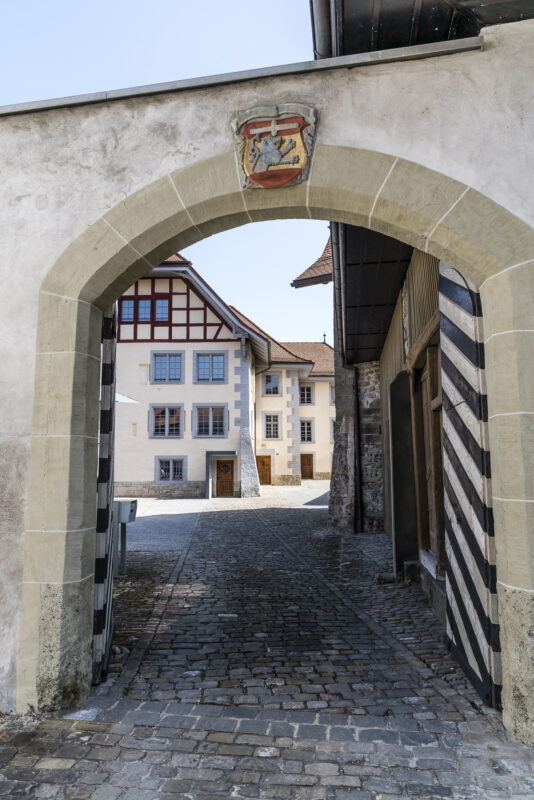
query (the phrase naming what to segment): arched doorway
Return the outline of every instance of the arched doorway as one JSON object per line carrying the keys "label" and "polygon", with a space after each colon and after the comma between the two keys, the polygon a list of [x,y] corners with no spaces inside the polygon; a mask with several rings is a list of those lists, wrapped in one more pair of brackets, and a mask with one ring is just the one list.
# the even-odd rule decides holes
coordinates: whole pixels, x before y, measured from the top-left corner
{"label": "arched doorway", "polygon": [[527,632],[534,614],[532,603],[534,571],[531,558],[532,500],[527,422],[533,367],[525,356],[524,331],[534,329],[532,308],[526,291],[534,257],[534,230],[483,195],[446,176],[408,161],[374,151],[323,144],[317,147],[308,184],[266,191],[241,189],[233,151],[205,159],[171,173],[135,193],[105,213],[67,248],[45,279],[40,290],[23,593],[18,662],[18,708],[55,706],[77,701],[89,687],[95,521],[94,480],[96,473],[100,338],[102,313],[127,287],[170,253],[216,232],[258,220],[297,217],[334,220],[377,230],[443,259],[463,273],[479,289],[485,309],[489,411],[503,652],[504,718],[520,734],[528,723],[528,708],[519,727],[514,721],[518,705],[534,695],[534,674],[528,662],[533,648]]}

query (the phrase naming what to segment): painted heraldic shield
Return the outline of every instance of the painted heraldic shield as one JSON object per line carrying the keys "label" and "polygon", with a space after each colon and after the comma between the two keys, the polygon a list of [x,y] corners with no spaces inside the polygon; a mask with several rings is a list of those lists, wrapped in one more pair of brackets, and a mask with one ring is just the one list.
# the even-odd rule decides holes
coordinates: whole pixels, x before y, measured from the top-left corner
{"label": "painted heraldic shield", "polygon": [[316,121],[316,111],[312,106],[296,103],[287,103],[276,106],[263,106],[237,112],[232,121],[232,127],[239,143],[239,165],[242,188],[275,188],[301,183],[308,178],[315,135]]}

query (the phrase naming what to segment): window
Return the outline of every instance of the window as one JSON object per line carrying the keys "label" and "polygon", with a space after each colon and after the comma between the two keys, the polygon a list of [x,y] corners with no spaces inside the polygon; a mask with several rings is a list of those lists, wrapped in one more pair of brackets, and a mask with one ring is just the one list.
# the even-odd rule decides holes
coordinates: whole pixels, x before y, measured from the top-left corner
{"label": "window", "polygon": [[265,439],[279,439],[279,416],[276,414],[265,414]]}
{"label": "window", "polygon": [[275,373],[276,374],[268,374],[264,376],[264,395],[278,395],[281,393],[280,388],[280,375]]}
{"label": "window", "polygon": [[312,389],[312,385],[300,385],[300,405],[308,404],[313,404]]}
{"label": "window", "polygon": [[151,299],[142,299],[138,301],[138,322],[150,322],[151,318]]}
{"label": "window", "polygon": [[168,313],[169,305],[169,300],[165,298],[166,299],[155,299],[155,321],[168,321],[169,311]]}
{"label": "window", "polygon": [[313,442],[312,433],[312,420],[301,420],[300,424],[301,438],[301,442]]}
{"label": "window", "polygon": [[150,435],[153,437],[180,437],[182,434],[182,406],[150,406],[150,412],[151,416]]}
{"label": "window", "polygon": [[187,481],[186,470],[187,458],[183,456],[164,456],[155,458],[155,483],[184,483]]}
{"label": "window", "polygon": [[335,386],[334,382],[329,384],[330,396],[330,404],[334,404],[335,402]]}
{"label": "window", "polygon": [[331,443],[335,443],[335,420],[331,418],[330,423],[330,439]]}
{"label": "window", "polygon": [[194,406],[195,416],[195,436],[200,437],[209,437],[226,436],[226,428],[227,408],[226,404],[218,406]]}
{"label": "window", "polygon": [[226,353],[197,353],[195,355],[195,383],[222,383],[226,382]]}
{"label": "window", "polygon": [[121,322],[134,322],[134,300],[126,299],[121,300]]}
{"label": "window", "polygon": [[183,365],[184,351],[179,352],[151,352],[151,370],[150,377],[151,383],[183,383]]}

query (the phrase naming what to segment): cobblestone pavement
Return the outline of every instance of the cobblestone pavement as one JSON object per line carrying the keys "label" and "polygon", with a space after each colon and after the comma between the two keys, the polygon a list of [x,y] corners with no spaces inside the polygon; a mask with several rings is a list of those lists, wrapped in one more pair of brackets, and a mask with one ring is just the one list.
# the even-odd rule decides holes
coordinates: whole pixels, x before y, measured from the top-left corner
{"label": "cobblestone pavement", "polygon": [[342,536],[329,530],[323,501],[310,499],[309,487],[293,492],[267,487],[262,498],[251,500],[212,500],[205,503],[194,528],[158,561],[156,550],[129,552],[129,576],[118,584],[118,643],[129,652],[113,666],[113,678],[96,690],[77,718],[45,719],[38,727],[7,736],[0,751],[0,796],[85,800],[150,800],[175,797],[208,800],[219,798],[262,798],[266,800],[375,800],[455,798],[534,798],[534,749],[518,744],[503,730],[498,713],[484,708],[441,642],[442,632],[417,587],[376,581],[392,564],[387,537],[382,535]]}

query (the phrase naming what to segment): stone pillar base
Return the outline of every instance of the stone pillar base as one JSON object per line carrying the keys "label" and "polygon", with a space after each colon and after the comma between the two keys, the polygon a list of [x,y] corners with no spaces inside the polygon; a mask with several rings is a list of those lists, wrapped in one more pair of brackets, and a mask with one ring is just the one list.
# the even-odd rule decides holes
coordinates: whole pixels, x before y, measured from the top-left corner
{"label": "stone pillar base", "polygon": [[511,589],[498,586],[503,685],[502,693],[503,719],[506,728],[521,741],[530,744],[534,744],[534,593],[516,589]]}
{"label": "stone pillar base", "polygon": [[335,422],[335,441],[332,465],[331,482],[329,506],[329,513],[333,525],[341,527],[354,528],[354,516],[355,508],[354,503],[355,489],[354,450],[354,417],[344,416]]}
{"label": "stone pillar base", "polygon": [[240,452],[241,466],[241,497],[256,497],[260,496],[260,486],[254,449],[249,428],[241,428],[240,436],[241,454]]}

